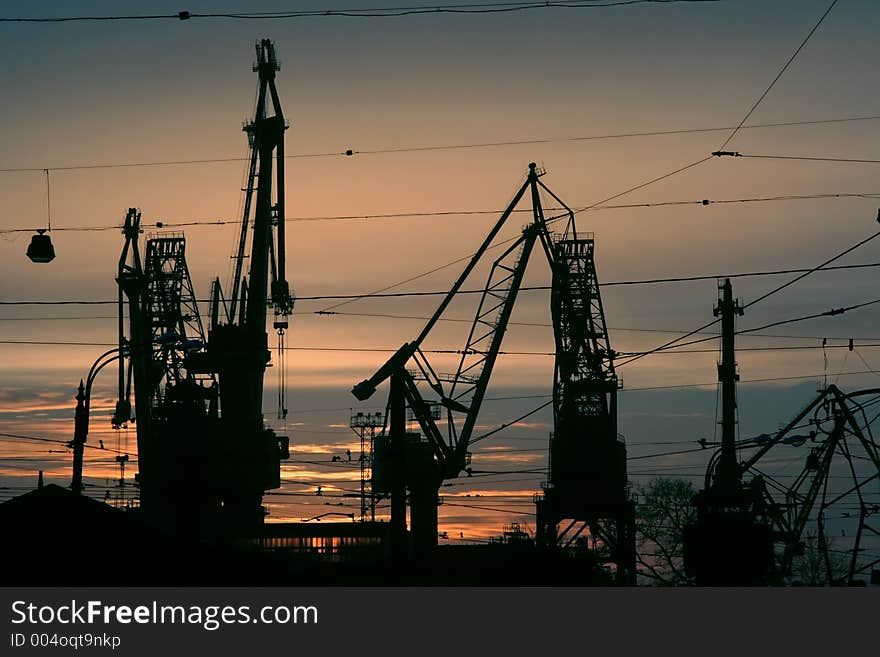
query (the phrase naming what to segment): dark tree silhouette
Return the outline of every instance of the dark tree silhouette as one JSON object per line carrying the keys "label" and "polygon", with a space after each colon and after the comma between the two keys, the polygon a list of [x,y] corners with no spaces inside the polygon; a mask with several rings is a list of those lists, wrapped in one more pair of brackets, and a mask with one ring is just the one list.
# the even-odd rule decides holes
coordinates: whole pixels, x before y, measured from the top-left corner
{"label": "dark tree silhouette", "polygon": [[683,531],[685,526],[694,519],[696,511],[692,502],[696,490],[690,482],[682,479],[658,477],[637,489],[638,499],[636,515],[637,558],[639,566],[639,574],[643,582],[666,586],[682,586],[691,584],[683,565]]}
{"label": "dark tree silhouette", "polygon": [[801,544],[802,548],[792,563],[792,575],[796,583],[808,586],[826,586],[846,581],[847,572],[847,561],[843,552],[835,549],[833,539],[826,539],[827,545],[827,561],[825,551],[821,549],[817,531],[810,531],[805,533]]}

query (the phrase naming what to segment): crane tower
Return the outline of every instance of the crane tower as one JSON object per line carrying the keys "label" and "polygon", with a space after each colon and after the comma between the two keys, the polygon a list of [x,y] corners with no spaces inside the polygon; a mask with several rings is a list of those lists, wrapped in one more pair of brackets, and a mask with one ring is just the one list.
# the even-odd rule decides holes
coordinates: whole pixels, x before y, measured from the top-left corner
{"label": "crane tower", "polygon": [[[635,584],[634,504],[627,493],[626,448],[617,431],[617,391],[620,385],[614,367],[615,353],[610,346],[594,258],[595,244],[593,233],[577,233],[574,221],[574,214],[570,212],[568,225],[560,238],[548,245],[547,252],[552,271],[551,308],[556,346],[553,398],[554,428],[550,442],[550,471],[543,495],[536,498],[538,545],[552,555],[575,544],[587,529],[594,545],[601,544],[602,561],[613,564],[617,584]],[[559,526],[564,520],[569,522],[560,533]]]}

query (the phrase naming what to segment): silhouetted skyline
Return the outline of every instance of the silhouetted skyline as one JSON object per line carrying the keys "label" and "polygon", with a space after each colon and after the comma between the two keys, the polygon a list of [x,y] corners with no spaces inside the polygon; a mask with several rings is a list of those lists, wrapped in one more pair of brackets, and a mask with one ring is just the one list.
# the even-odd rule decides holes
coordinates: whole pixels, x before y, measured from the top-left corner
{"label": "silhouetted skyline", "polygon": [[[546,139],[736,125],[828,3],[816,2],[728,2],[492,16],[424,16],[370,22],[353,19],[157,24],[1,25],[0,81],[3,85],[1,168],[35,168],[29,172],[0,172],[1,229],[45,226],[45,169],[50,167],[54,262],[36,267],[24,258],[29,232],[2,236],[0,300],[115,299],[114,273],[123,239],[118,232],[64,232],[61,227],[120,226],[128,206],[142,209],[145,224],[223,219],[231,225],[186,227],[187,255],[197,295],[207,299],[212,276],[226,277],[236,229],[243,162],[62,170],[60,166],[245,157],[247,147],[240,123],[253,112],[253,40],[267,35],[275,41],[281,58],[288,154],[331,154],[287,160],[287,216],[301,218],[502,209],[533,159],[547,168],[550,186],[574,207],[585,206],[707,155],[724,141],[727,131],[460,149],[368,154],[372,150]],[[599,282],[810,267],[875,231],[876,198],[831,199],[614,209],[579,214],[578,227],[595,233]],[[268,422],[290,436],[295,460],[282,466],[289,493],[357,489],[357,469],[330,459],[360,447],[348,424],[351,386],[373,372],[389,353],[319,351],[326,348],[395,350],[419,329],[421,321],[381,315],[428,316],[436,306],[436,297],[361,300],[339,307],[336,315],[314,315],[334,301],[299,301],[287,335],[288,355],[288,418],[274,421],[274,373],[268,370],[265,411]],[[288,222],[288,279],[299,296],[350,294],[379,289],[472,253],[497,216],[456,215]],[[750,120],[751,124],[868,116],[879,112],[872,80],[880,49],[873,34],[880,8],[867,1],[841,3]],[[620,426],[633,456],[691,448],[660,444],[714,437],[716,352],[653,356],[621,369]],[[738,347],[810,346],[803,351],[738,351],[740,430],[743,437],[771,431],[801,408],[813,393],[815,374],[864,373],[840,378],[841,387],[872,384],[876,349],[828,348],[826,364],[818,339],[742,338]],[[440,493],[448,500],[460,493],[468,506],[502,507],[520,514],[441,505],[441,531],[484,539],[512,519],[531,524],[531,496],[544,478],[546,463],[546,440],[553,419],[544,411],[479,446],[473,458],[482,470],[515,473],[457,481]],[[845,193],[880,194],[873,181],[876,165],[722,158],[614,201],[624,203]],[[104,346],[0,344],[0,431],[70,440],[76,385]],[[612,344],[620,352],[639,352],[674,336],[652,330],[687,330],[710,320],[716,293],[714,280],[680,284],[608,287],[602,291]],[[742,130],[728,147],[745,153],[870,158],[878,148],[878,121]],[[3,306],[0,341],[114,342],[112,306]],[[875,299],[874,268],[817,274],[742,318],[745,327]],[[50,482],[68,485],[71,461],[61,445],[3,441],[2,486],[33,487],[39,468]],[[499,359],[489,399],[551,394],[552,357],[509,354]],[[552,352],[552,333],[550,323],[547,292],[522,293],[504,351]],[[875,335],[873,310],[778,329],[778,334],[832,338],[832,346]],[[133,450],[109,425],[113,379],[97,382],[90,445]],[[271,519],[298,519],[334,510],[322,498],[268,497]],[[632,473],[702,473],[705,455],[698,452],[630,465]],[[503,399],[486,404],[479,426],[488,431],[542,402],[538,399]],[[98,487],[119,477],[114,455],[88,449],[87,474]],[[462,265],[454,265],[395,289],[446,290]],[[442,324],[430,349],[461,349],[466,324]],[[734,294],[748,302],[784,278],[735,279]],[[51,15],[71,11],[69,3],[45,2],[27,10]],[[547,285],[548,270],[534,263],[523,285]],[[876,262],[876,245],[851,254],[846,263]],[[77,13],[103,13],[115,3],[78,3]],[[452,306],[450,316],[471,317],[473,299]],[[131,3],[127,11],[158,10],[155,3]],[[637,390],[700,383],[699,389]]]}

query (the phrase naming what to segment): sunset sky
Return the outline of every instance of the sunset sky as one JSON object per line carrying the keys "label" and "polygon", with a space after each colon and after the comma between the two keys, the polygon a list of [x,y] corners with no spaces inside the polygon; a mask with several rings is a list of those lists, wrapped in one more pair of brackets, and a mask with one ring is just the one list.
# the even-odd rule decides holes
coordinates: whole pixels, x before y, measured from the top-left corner
{"label": "sunset sky", "polygon": [[[364,293],[384,288],[470,254],[489,230],[501,211],[535,160],[548,171],[543,181],[572,208],[588,206],[707,156],[719,148],[824,12],[828,0],[724,0],[472,15],[431,14],[392,18],[315,17],[298,19],[0,23],[0,301],[115,300],[115,271],[123,241],[119,230],[75,231],[70,228],[120,226],[129,206],[142,209],[144,224],[226,220],[231,224],[186,227],[188,261],[198,296],[207,298],[212,277],[227,278],[237,227],[245,162],[101,166],[245,157],[248,145],[240,126],[254,112],[254,40],[272,38],[282,63],[277,85],[291,127],[287,134],[288,278],[299,297]],[[878,164],[715,157],[697,167],[610,201],[609,205],[855,193],[862,197],[595,209],[578,215],[578,228],[594,232],[601,283],[811,267],[878,231]],[[430,316],[440,297],[354,300],[322,316],[333,300],[298,300],[287,339],[288,352],[288,421],[275,421],[275,370],[267,370],[267,423],[291,436],[293,460],[283,465],[284,491],[307,495],[267,498],[272,520],[299,519],[330,511],[357,512],[356,500],[336,496],[358,488],[356,464],[330,462],[357,440],[348,426],[349,411],[383,408],[387,388],[360,406],[348,390],[421,330],[421,321],[368,315]],[[880,148],[880,93],[876,90],[880,4],[867,0],[842,0],[726,149],[748,154],[875,159]],[[72,437],[75,387],[104,347],[57,342],[115,343],[114,305],[1,305],[0,310],[0,432],[64,440]],[[739,347],[812,347],[801,350],[740,351],[740,436],[774,431],[810,400],[824,374],[847,390],[877,385],[880,305],[838,316],[794,324],[739,340]],[[687,449],[716,435],[716,340],[700,353],[653,355],[621,368],[620,427],[631,457]],[[474,446],[473,467],[484,475],[455,480],[442,490],[441,531],[471,539],[497,534],[508,521],[534,526],[532,496],[545,478],[547,437],[553,423],[549,409]],[[603,293],[612,346],[621,353],[648,349],[711,320],[718,293],[715,279],[685,283],[605,286]],[[745,328],[880,298],[876,267],[815,274],[747,311],[738,326]],[[500,356],[478,426],[490,430],[541,404],[552,389],[553,358],[539,355]],[[70,458],[64,446],[0,437],[0,501],[34,486],[39,468],[49,481],[69,486]],[[521,294],[512,321],[507,335],[504,351],[553,351],[547,291]],[[135,452],[135,435],[112,431],[107,415],[116,396],[110,371],[98,383],[89,443]],[[641,484],[657,474],[687,475],[700,486],[708,452],[630,461],[631,480]],[[118,2],[36,1],[0,10],[3,16],[113,15],[122,11]],[[35,266],[24,255],[32,231],[46,225],[46,168],[50,170],[54,262]],[[209,0],[185,3],[190,12],[290,9],[290,2]],[[88,474],[98,496],[119,472],[111,454],[88,449]],[[394,288],[394,292],[448,290],[463,262]],[[461,349],[468,325],[453,321],[438,325],[424,348]],[[733,292],[747,304],[787,277],[737,277]],[[127,2],[125,14],[177,13],[181,2]],[[880,263],[879,239],[834,264]],[[524,285],[547,285],[548,267],[536,251]],[[471,318],[476,295],[452,304],[447,317]],[[749,125],[853,118],[866,120],[760,128]],[[358,3],[315,0],[295,6],[338,9]],[[527,215],[514,216],[501,240],[521,230]],[[388,218],[339,218],[403,213],[452,213]],[[717,130],[650,136],[613,136],[691,129]],[[421,0],[382,0],[381,6],[430,4]],[[466,287],[481,287],[487,269],[480,269]],[[796,474],[802,461],[788,461],[779,470]]]}

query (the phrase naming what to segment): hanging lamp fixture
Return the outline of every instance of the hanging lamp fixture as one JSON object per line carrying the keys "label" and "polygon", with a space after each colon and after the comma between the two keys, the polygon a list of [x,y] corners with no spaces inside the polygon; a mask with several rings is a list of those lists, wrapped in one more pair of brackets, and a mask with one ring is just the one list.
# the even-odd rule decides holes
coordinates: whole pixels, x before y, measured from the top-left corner
{"label": "hanging lamp fixture", "polygon": [[51,201],[50,192],[49,169],[44,169],[46,177],[47,203],[47,229],[38,229],[32,239],[26,253],[27,257],[34,263],[47,263],[52,261],[55,257],[55,251],[50,236],[45,234],[51,230]]}

